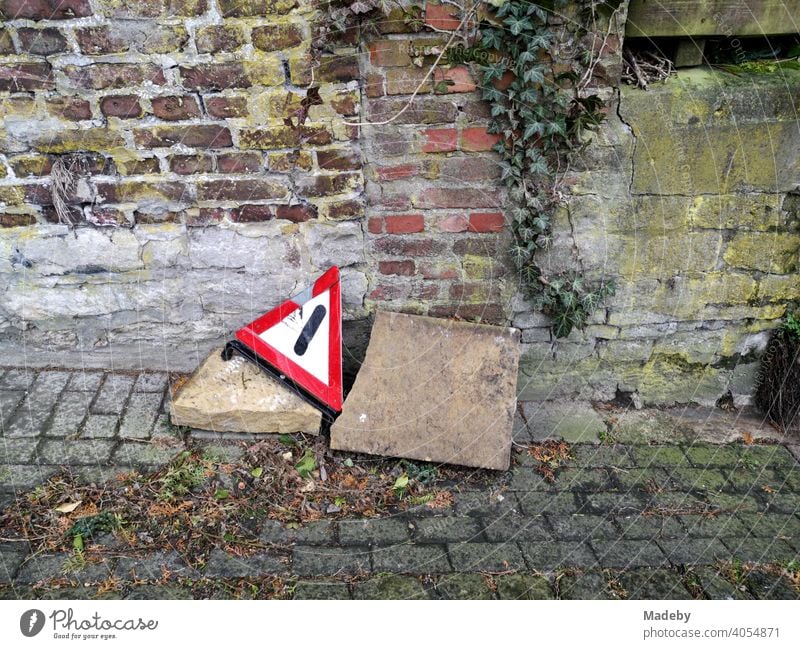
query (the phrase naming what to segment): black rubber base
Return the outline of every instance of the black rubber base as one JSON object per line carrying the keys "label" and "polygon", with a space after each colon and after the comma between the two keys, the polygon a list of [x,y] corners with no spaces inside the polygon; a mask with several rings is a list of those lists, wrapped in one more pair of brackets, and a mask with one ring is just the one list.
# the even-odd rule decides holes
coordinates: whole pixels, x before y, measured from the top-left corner
{"label": "black rubber base", "polygon": [[262,358],[254,351],[238,340],[234,340],[227,343],[222,352],[222,358],[226,361],[230,360],[235,352],[281,383],[309,404],[321,411],[324,420],[322,429],[326,429],[325,422],[329,424],[334,421],[338,413],[315,397],[295,382],[275,368]]}

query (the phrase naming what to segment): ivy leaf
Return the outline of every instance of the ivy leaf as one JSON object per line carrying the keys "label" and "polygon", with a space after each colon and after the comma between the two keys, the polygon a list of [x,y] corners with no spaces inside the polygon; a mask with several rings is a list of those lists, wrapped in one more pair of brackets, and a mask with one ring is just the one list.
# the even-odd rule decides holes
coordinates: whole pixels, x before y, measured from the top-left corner
{"label": "ivy leaf", "polygon": [[303,479],[308,478],[312,472],[317,468],[316,458],[314,452],[310,449],[306,449],[305,453],[295,466],[295,468]]}
{"label": "ivy leaf", "polygon": [[228,490],[226,489],[219,489],[215,491],[214,497],[218,500],[224,500],[228,498],[230,494]]}
{"label": "ivy leaf", "polygon": [[263,468],[261,467],[257,467],[253,469],[252,469],[250,473],[253,478],[260,478],[263,473]]}
{"label": "ivy leaf", "polygon": [[533,25],[528,18],[521,18],[509,17],[504,20],[504,24],[509,27],[509,30],[512,35],[516,36],[520,35],[524,31],[528,31],[533,30]]}

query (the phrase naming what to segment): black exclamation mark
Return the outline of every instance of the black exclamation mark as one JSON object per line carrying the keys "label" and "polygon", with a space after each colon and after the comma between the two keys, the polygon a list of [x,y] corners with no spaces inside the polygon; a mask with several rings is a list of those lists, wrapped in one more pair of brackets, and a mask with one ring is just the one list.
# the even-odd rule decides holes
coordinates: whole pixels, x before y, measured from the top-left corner
{"label": "black exclamation mark", "polygon": [[316,333],[325,317],[327,312],[325,306],[319,305],[313,311],[311,316],[303,328],[294,346],[294,352],[297,356],[301,356],[305,354],[312,339]]}

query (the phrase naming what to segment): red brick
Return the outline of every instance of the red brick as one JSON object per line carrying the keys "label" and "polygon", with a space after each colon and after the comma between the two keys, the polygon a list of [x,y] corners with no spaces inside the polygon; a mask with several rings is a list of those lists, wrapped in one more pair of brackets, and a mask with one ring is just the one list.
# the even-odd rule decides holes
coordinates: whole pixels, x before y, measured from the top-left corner
{"label": "red brick", "polygon": [[469,231],[475,233],[494,233],[503,231],[505,223],[505,219],[503,214],[499,212],[482,212],[480,213],[471,213],[469,217]]}
{"label": "red brick", "polygon": [[203,53],[226,51],[234,51],[240,47],[245,43],[244,34],[239,26],[230,24],[224,24],[220,25],[210,25],[199,29],[196,33],[196,44],[198,52]]}
{"label": "red brick", "polygon": [[456,182],[496,181],[500,178],[502,170],[498,160],[492,157],[470,156],[452,157],[440,161],[440,177],[445,181]]}
{"label": "red brick", "polygon": [[115,95],[104,97],[100,102],[100,107],[101,111],[105,116],[121,118],[131,118],[140,117],[143,113],[137,96],[127,95]]}
{"label": "red brick", "polygon": [[392,234],[405,234],[421,232],[424,230],[424,218],[422,214],[411,214],[407,215],[394,215],[385,217],[386,232]]}
{"label": "red brick", "polygon": [[321,57],[319,65],[315,71],[315,80],[322,82],[335,82],[344,83],[360,79],[360,70],[358,60],[356,55],[332,55]]}
{"label": "red brick", "polygon": [[446,81],[447,87],[447,93],[462,93],[473,92],[477,87],[475,82],[468,68],[464,66],[459,66],[448,69],[444,68],[436,68],[434,75],[434,81],[436,85]]}
{"label": "red brick", "polygon": [[498,251],[497,238],[493,237],[489,238],[485,237],[472,237],[468,238],[463,238],[458,240],[453,243],[453,253],[458,256],[469,255],[492,257],[496,255]]}
{"label": "red brick", "polygon": [[164,120],[173,121],[189,119],[199,116],[200,112],[196,99],[192,96],[170,96],[168,97],[159,97],[152,99],[152,106],[154,115],[159,118]]}
{"label": "red brick", "polygon": [[439,296],[441,286],[441,282],[421,282],[413,286],[409,296],[414,299],[428,301],[437,299]]}
{"label": "red brick", "polygon": [[253,46],[257,49],[265,51],[275,51],[287,49],[300,45],[303,40],[303,36],[299,26],[292,24],[272,24],[254,27],[252,31],[252,40]]}
{"label": "red brick", "polygon": [[247,149],[260,149],[265,150],[274,149],[289,148],[297,146],[300,142],[300,138],[298,133],[295,129],[284,126],[276,126],[278,127],[255,128],[242,129],[239,136],[240,148]]}
{"label": "red brick", "polygon": [[21,47],[20,53],[45,56],[68,51],[68,46],[65,38],[58,29],[54,28],[37,29],[27,28],[19,28],[18,31]]}
{"label": "red brick", "polygon": [[492,189],[483,190],[474,188],[437,188],[425,189],[415,203],[419,207],[428,209],[443,208],[455,208],[498,207],[500,203],[499,193]]}
{"label": "red brick", "polygon": [[238,223],[262,222],[270,220],[274,217],[271,207],[267,205],[243,205],[230,211],[230,216],[231,220]]}
{"label": "red brick", "polygon": [[428,2],[426,6],[425,15],[425,24],[436,29],[449,30],[457,30],[462,22],[458,15],[458,9],[450,5],[441,5]]}
{"label": "red brick", "polygon": [[311,197],[317,197],[328,196],[347,192],[358,191],[361,189],[359,174],[351,173],[340,173],[331,175],[304,175],[296,181],[297,187],[301,195]]}
{"label": "red brick", "polygon": [[113,3],[108,1],[104,3],[103,12],[108,16],[112,18],[170,17],[183,16],[189,17],[204,15],[208,8],[207,0],[136,0],[136,2],[124,2],[117,0]]}
{"label": "red brick", "polygon": [[88,0],[4,0],[0,6],[0,17],[11,20],[24,18],[34,20],[52,20],[69,19],[89,16],[93,13]]}
{"label": "red brick", "polygon": [[193,67],[180,66],[180,73],[185,88],[191,90],[223,90],[227,88],[250,88],[252,83],[241,62],[232,62],[230,63],[216,63]]}
{"label": "red brick", "polygon": [[134,211],[134,219],[137,224],[151,224],[174,223],[178,223],[182,221],[185,213],[182,211],[175,211],[163,209],[156,211]]}
{"label": "red brick", "polygon": [[228,118],[247,117],[249,113],[247,109],[247,98],[243,96],[206,96],[204,99],[205,106],[208,113],[211,117],[222,118]]}
{"label": "red brick", "polygon": [[369,233],[374,234],[381,234],[383,231],[383,219],[379,217],[371,217],[368,221],[368,229]]}
{"label": "red brick", "polygon": [[375,250],[391,256],[412,257],[429,257],[441,254],[445,251],[445,245],[441,242],[430,239],[425,239],[415,238],[409,239],[401,237],[391,236],[385,236],[375,240],[374,245]]}
{"label": "red brick", "polygon": [[[450,98],[428,96],[416,98],[409,108],[393,121],[394,125],[409,124],[437,124],[454,122],[458,114],[458,108]],[[389,97],[370,101],[367,116],[371,121],[383,121],[393,118],[406,108],[407,100],[403,98]]]}
{"label": "red brick", "polygon": [[425,263],[420,265],[419,271],[425,279],[436,279],[440,280],[453,279],[457,279],[460,275],[460,267],[447,265],[440,262],[438,263]]}
{"label": "red brick", "polygon": [[437,222],[438,229],[445,232],[458,233],[467,231],[469,227],[469,222],[465,214],[456,214],[447,217]]}
{"label": "red brick", "polygon": [[379,180],[384,181],[390,181],[413,177],[420,174],[420,168],[418,164],[412,163],[388,167],[378,167],[376,170],[376,174]]}
{"label": "red brick", "polygon": [[95,205],[91,207],[86,219],[88,222],[100,227],[110,227],[129,226],[130,224],[125,213],[118,209],[110,207],[103,207]]}
{"label": "red brick", "polygon": [[225,216],[225,210],[222,208],[198,208],[200,209],[186,211],[185,224],[190,227],[203,227],[211,225],[215,225],[221,223]]}
{"label": "red brick", "polygon": [[213,180],[198,182],[197,187],[197,199],[202,201],[213,200],[226,200],[237,201],[283,199],[288,193],[288,187],[273,181],[264,179],[226,180]]}
{"label": "red brick", "polygon": [[409,49],[411,43],[407,40],[403,39],[401,40],[378,40],[370,42],[368,46],[370,62],[375,66],[380,67],[388,67],[409,66],[412,62]]}
{"label": "red brick", "polygon": [[223,17],[243,17],[266,16],[274,14],[286,14],[297,5],[296,0],[219,0],[218,4],[220,12]]}
{"label": "red brick", "polygon": [[304,222],[317,218],[317,210],[314,205],[306,203],[292,205],[279,205],[276,210],[277,218],[287,220],[294,222]]}
{"label": "red brick", "polygon": [[385,95],[385,79],[384,75],[376,72],[370,72],[365,77],[363,85],[364,93],[370,98],[381,97]]}
{"label": "red brick", "polygon": [[433,317],[452,318],[456,318],[471,321],[478,321],[491,324],[502,325],[506,323],[504,311],[501,305],[497,304],[448,304],[430,306],[429,315]]}
{"label": "red brick", "polygon": [[260,172],[263,168],[263,162],[259,153],[238,153],[222,154],[217,156],[217,162],[218,172],[223,173],[253,173]]}
{"label": "red brick", "polygon": [[341,92],[331,98],[329,101],[331,108],[340,115],[347,116],[352,116],[357,115],[360,104],[360,99],[357,93],[350,91]]}
{"label": "red brick", "polygon": [[87,120],[92,118],[92,113],[91,106],[88,101],[75,97],[62,97],[47,98],[44,105],[49,114],[76,121]]}
{"label": "red brick", "polygon": [[327,151],[317,151],[317,159],[318,165],[321,170],[357,170],[361,168],[361,160],[359,155],[355,152],[351,150],[329,150]]}
{"label": "red brick", "polygon": [[333,140],[333,136],[326,126],[319,125],[305,125],[301,128],[300,138],[303,143],[314,145],[325,145],[330,144]]}
{"label": "red brick", "polygon": [[443,129],[425,129],[424,134],[426,141],[422,148],[423,152],[429,153],[438,152],[451,152],[457,150],[458,136],[457,128],[445,128]]}
{"label": "red brick", "polygon": [[0,65],[0,91],[18,92],[41,89],[56,89],[51,67],[48,63],[18,63],[12,64]]}
{"label": "red brick", "polygon": [[462,150],[471,152],[490,151],[500,139],[499,134],[491,134],[487,133],[486,129],[482,127],[475,127],[471,128],[464,128],[462,131],[462,141],[461,146]]}
{"label": "red brick", "polygon": [[207,125],[196,124],[184,126],[158,126],[147,128],[138,128],[134,130],[134,139],[137,146],[144,148],[169,147],[179,143],[191,147],[208,147],[213,148],[230,147],[232,143],[230,131],[226,128],[215,125]]}
{"label": "red brick", "polygon": [[79,87],[98,90],[112,88],[137,87],[148,81],[156,85],[164,85],[166,81],[161,67],[152,64],[114,63],[97,63],[86,66],[77,66],[69,65],[64,67],[64,73],[71,83]]}
{"label": "red brick", "polygon": [[405,261],[380,261],[378,265],[378,269],[381,274],[388,275],[414,276],[416,272],[414,261],[410,260]]}
{"label": "red brick", "polygon": [[0,215],[0,227],[4,228],[17,227],[32,225],[36,224],[36,217],[32,214],[14,214],[4,213]]}
{"label": "red brick", "polygon": [[109,203],[136,202],[144,198],[159,197],[168,201],[178,201],[186,199],[186,186],[180,182],[153,182],[131,181],[123,182],[112,181],[108,182],[96,182],[97,197]]}
{"label": "red brick", "polygon": [[400,299],[408,296],[411,287],[407,284],[403,284],[401,285],[379,285],[369,294],[369,298],[375,300],[387,300]]}
{"label": "red brick", "polygon": [[409,94],[416,92],[420,94],[433,92],[433,75],[429,75],[427,69],[420,69],[415,67],[407,68],[396,67],[387,69],[385,73],[386,83],[386,94],[390,95]]}
{"label": "red brick", "polygon": [[213,168],[213,161],[211,156],[205,155],[177,155],[169,157],[169,166],[171,171],[181,175],[185,175],[211,172]]}
{"label": "red brick", "polygon": [[361,217],[364,215],[365,205],[362,200],[354,199],[332,202],[327,205],[327,218],[335,220],[347,220]]}

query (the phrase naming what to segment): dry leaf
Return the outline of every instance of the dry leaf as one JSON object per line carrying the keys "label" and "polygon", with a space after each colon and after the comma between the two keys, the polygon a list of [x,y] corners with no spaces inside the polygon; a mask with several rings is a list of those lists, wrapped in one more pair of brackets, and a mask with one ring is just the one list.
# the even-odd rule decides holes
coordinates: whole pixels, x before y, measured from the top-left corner
{"label": "dry leaf", "polygon": [[748,432],[742,432],[742,439],[745,445],[752,445],[754,441],[753,435]]}
{"label": "dry leaf", "polygon": [[65,503],[55,508],[55,511],[66,514],[71,513],[81,504],[80,500],[73,502],[69,503]]}

